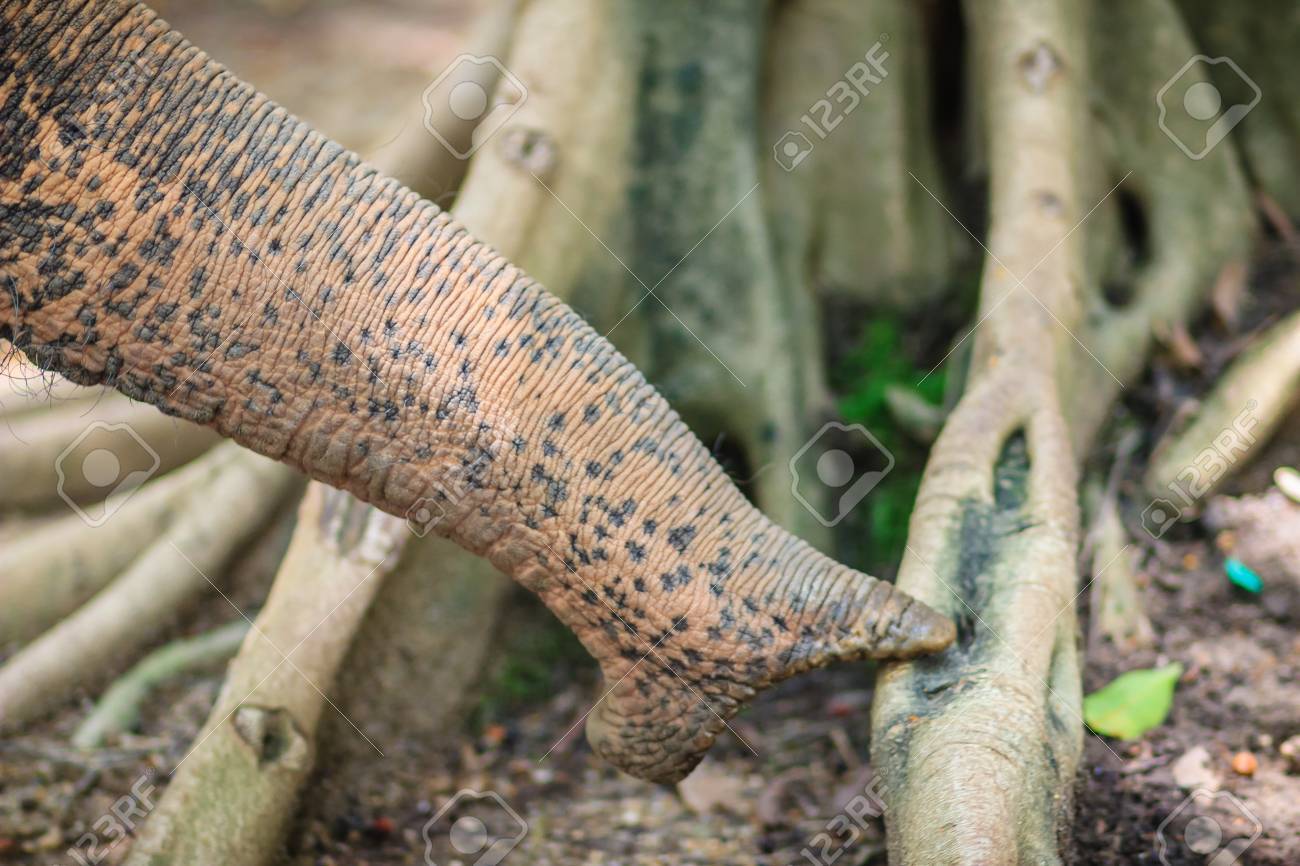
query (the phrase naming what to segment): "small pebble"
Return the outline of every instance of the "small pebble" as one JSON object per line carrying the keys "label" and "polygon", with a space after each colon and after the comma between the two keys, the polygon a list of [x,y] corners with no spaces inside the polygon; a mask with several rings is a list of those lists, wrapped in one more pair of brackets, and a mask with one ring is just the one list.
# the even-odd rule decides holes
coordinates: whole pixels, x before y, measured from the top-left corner
{"label": "small pebble", "polygon": [[1282,743],[1279,747],[1279,753],[1285,761],[1290,772],[1300,772],[1300,734],[1290,738]]}
{"label": "small pebble", "polygon": [[1226,554],[1231,554],[1235,548],[1236,544],[1236,540],[1235,533],[1229,530],[1225,530],[1217,534],[1215,541],[1219,550]]}
{"label": "small pebble", "polygon": [[1274,470],[1273,477],[1274,483],[1288,498],[1295,502],[1300,503],[1300,471],[1288,466],[1282,466]]}
{"label": "small pebble", "polygon": [[1225,571],[1230,581],[1238,587],[1249,592],[1259,594],[1263,588],[1263,582],[1261,577],[1244,563],[1235,558],[1230,557],[1225,560]]}
{"label": "small pebble", "polygon": [[1190,552],[1183,555],[1182,562],[1184,569],[1189,570],[1195,570],[1199,565],[1199,558],[1195,552]]}
{"label": "small pebble", "polygon": [[1209,752],[1204,746],[1198,745],[1191,748],[1171,764],[1171,770],[1175,783],[1182,789],[1189,790],[1201,788],[1216,792],[1221,786],[1221,780],[1211,766],[1212,760]]}
{"label": "small pebble", "polygon": [[1258,761],[1253,753],[1246,751],[1240,751],[1235,754],[1231,761],[1231,766],[1234,772],[1243,776],[1252,776],[1258,768]]}

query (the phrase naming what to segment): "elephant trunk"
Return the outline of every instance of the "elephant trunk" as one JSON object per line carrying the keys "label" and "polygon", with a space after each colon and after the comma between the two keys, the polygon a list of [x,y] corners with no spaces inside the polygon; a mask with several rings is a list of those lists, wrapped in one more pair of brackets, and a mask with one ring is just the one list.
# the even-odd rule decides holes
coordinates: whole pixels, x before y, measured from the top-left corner
{"label": "elephant trunk", "polygon": [[84,383],[104,383],[293,466],[482,555],[538,593],[598,659],[613,688],[590,719],[588,733],[598,752],[632,774],[663,781],[685,776],[740,703],[768,683],[837,658],[904,657],[942,648],[954,637],[952,623],[873,578],[840,566],[771,523],[748,502],[642,375],[575,314],[443,213],[298,121],[208,59],[142,6],[123,3],[32,2],[4,8],[0,78],[0,286],[0,332],[37,363]]}

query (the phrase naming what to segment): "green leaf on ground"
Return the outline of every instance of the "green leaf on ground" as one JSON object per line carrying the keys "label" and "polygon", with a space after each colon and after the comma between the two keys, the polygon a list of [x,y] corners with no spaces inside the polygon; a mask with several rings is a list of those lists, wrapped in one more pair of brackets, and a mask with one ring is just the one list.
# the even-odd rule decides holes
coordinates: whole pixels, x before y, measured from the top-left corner
{"label": "green leaf on ground", "polygon": [[1135,739],[1164,722],[1171,709],[1175,686],[1183,671],[1183,666],[1177,662],[1159,668],[1134,670],[1124,673],[1084,699],[1084,716],[1086,724],[1096,733],[1120,739]]}

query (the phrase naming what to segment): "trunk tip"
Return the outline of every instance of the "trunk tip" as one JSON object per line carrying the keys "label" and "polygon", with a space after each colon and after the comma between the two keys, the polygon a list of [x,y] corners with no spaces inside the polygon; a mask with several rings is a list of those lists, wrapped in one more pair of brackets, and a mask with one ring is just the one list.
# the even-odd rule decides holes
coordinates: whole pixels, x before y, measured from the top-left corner
{"label": "trunk tip", "polygon": [[879,643],[873,656],[882,659],[909,659],[941,651],[952,645],[958,634],[953,620],[921,602],[904,596],[909,601]]}

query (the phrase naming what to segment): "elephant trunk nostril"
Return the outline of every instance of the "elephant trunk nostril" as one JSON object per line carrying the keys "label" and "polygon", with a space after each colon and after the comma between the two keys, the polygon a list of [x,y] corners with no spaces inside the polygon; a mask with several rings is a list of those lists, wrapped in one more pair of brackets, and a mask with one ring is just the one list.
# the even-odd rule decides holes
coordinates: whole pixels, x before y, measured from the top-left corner
{"label": "elephant trunk nostril", "polygon": [[944,650],[956,640],[956,625],[950,618],[919,602],[908,598],[906,607],[893,621],[891,628],[880,641],[872,657],[895,659],[908,659]]}

